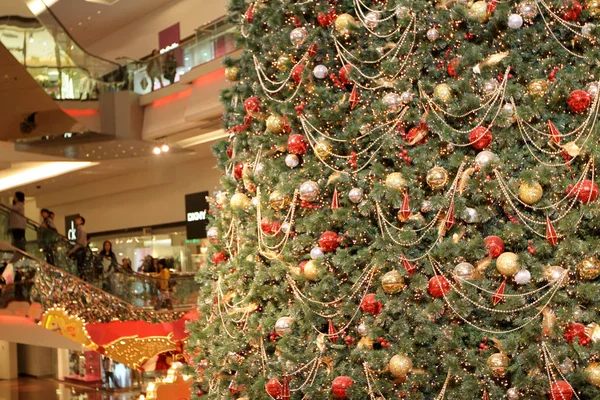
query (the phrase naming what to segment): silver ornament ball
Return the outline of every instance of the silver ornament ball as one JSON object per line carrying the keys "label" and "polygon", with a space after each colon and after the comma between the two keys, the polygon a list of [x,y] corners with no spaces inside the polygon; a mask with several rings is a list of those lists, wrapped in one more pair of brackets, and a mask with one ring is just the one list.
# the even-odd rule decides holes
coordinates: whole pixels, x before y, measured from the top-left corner
{"label": "silver ornament ball", "polygon": [[372,29],[376,27],[379,23],[380,22],[380,18],[379,13],[375,12],[370,12],[364,17],[364,22],[366,26]]}
{"label": "silver ornament ball", "polygon": [[439,37],[439,33],[437,29],[436,28],[432,28],[428,30],[426,34],[428,40],[432,42],[436,41]]}
{"label": "silver ornament ball", "polygon": [[397,111],[402,103],[401,96],[396,93],[387,93],[383,98],[382,100],[385,105],[387,105],[389,111],[393,112]]}
{"label": "silver ornament ball", "polygon": [[517,14],[511,14],[508,19],[507,23],[508,27],[515,30],[520,29],[523,25],[523,18],[521,15]]}
{"label": "silver ornament ball", "polygon": [[323,79],[327,76],[328,72],[328,68],[325,66],[321,64],[318,64],[313,70],[313,75],[318,79]]}
{"label": "silver ornament ball", "polygon": [[529,20],[533,19],[538,15],[538,11],[536,2],[527,0],[522,2],[521,2],[518,7],[518,12],[524,19],[528,19]]}
{"label": "silver ornament ball", "polygon": [[285,222],[281,224],[281,230],[284,234],[288,234],[291,230],[291,226],[290,223],[286,222]]}
{"label": "silver ornament ball", "polygon": [[593,97],[596,97],[600,91],[600,83],[596,82],[592,82],[586,86],[585,91]]}
{"label": "silver ornament ball", "polygon": [[295,46],[299,46],[302,45],[306,38],[308,34],[307,30],[303,27],[299,27],[292,30],[290,34],[290,39],[291,43]]}
{"label": "silver ornament ball", "polygon": [[585,23],[582,28],[581,30],[581,34],[586,37],[591,38],[592,36],[592,32],[595,28],[595,24],[591,23]]}
{"label": "silver ornament ball", "polygon": [[531,274],[528,270],[524,269],[520,269],[514,276],[514,281],[519,285],[528,285],[531,280]]}
{"label": "silver ornament ball", "polygon": [[264,164],[261,162],[259,162],[256,166],[254,170],[256,176],[261,176],[264,171]]}
{"label": "silver ornament ball", "polygon": [[487,80],[483,83],[483,90],[486,95],[490,95],[494,93],[497,89],[499,85],[497,79],[492,78]]}
{"label": "silver ornament ball", "polygon": [[214,244],[219,242],[220,236],[219,229],[216,227],[212,227],[208,229],[206,234],[209,241]]}
{"label": "silver ornament ball", "polygon": [[507,399],[511,400],[515,400],[519,399],[519,393],[517,389],[515,388],[509,388],[506,393],[506,395]]}
{"label": "silver ornament ball", "polygon": [[350,201],[356,204],[360,203],[362,199],[363,195],[363,189],[361,188],[352,188],[348,194]]}
{"label": "silver ornament ball", "polygon": [[479,222],[479,216],[478,212],[474,208],[468,207],[466,207],[462,213],[462,217],[463,221],[467,223],[472,224]]}
{"label": "silver ornament ball", "polygon": [[492,167],[498,164],[500,160],[498,156],[494,153],[490,151],[484,150],[479,152],[475,158],[475,162],[482,170],[488,167]]}
{"label": "silver ornament ball", "polygon": [[357,330],[357,331],[359,335],[364,337],[365,336],[368,334],[368,330],[367,326],[363,323],[362,323],[358,325]]}
{"label": "silver ornament ball", "polygon": [[413,95],[411,92],[407,91],[405,91],[400,95],[400,99],[402,103],[406,104],[412,101]]}
{"label": "silver ornament ball", "polygon": [[316,200],[319,195],[319,187],[317,183],[313,181],[306,181],[300,185],[299,190],[299,195],[301,200],[307,201],[311,202]]}
{"label": "silver ornament ball", "polygon": [[426,213],[430,212],[432,209],[432,205],[431,201],[427,200],[424,200],[421,204],[421,206],[420,211]]}
{"label": "silver ornament ball", "polygon": [[285,159],[285,165],[292,169],[298,166],[300,162],[299,157],[295,154],[288,154]]}
{"label": "silver ornament ball", "polygon": [[395,10],[395,14],[397,18],[403,19],[409,16],[410,15],[410,11],[408,7],[402,5],[398,5]]}
{"label": "silver ornament ball", "polygon": [[466,279],[472,278],[472,277],[474,270],[474,266],[471,264],[467,262],[460,262],[462,263],[457,264],[454,269],[453,271],[454,275],[461,278]]}
{"label": "silver ornament ball", "polygon": [[294,321],[292,318],[288,317],[282,317],[277,320],[275,324],[275,331],[280,335],[284,335],[290,333],[292,330],[292,326]]}
{"label": "silver ornament ball", "polygon": [[324,258],[324,254],[321,248],[319,247],[315,247],[311,249],[310,254],[311,259],[315,260]]}

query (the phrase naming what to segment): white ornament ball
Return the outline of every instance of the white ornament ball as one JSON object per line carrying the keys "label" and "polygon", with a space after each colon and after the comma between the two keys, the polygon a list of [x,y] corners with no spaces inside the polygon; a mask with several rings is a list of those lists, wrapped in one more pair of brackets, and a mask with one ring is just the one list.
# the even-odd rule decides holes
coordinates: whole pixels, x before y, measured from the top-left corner
{"label": "white ornament ball", "polygon": [[524,19],[528,19],[529,20],[533,19],[538,15],[538,11],[536,2],[527,0],[521,2],[518,7],[518,12]]}
{"label": "white ornament ball", "polygon": [[388,106],[388,111],[394,112],[398,110],[402,103],[402,101],[401,96],[396,93],[387,93],[383,98],[382,100],[384,104]]}
{"label": "white ornament ball", "polygon": [[362,323],[358,325],[357,330],[357,331],[359,335],[364,337],[365,336],[368,334],[368,330],[367,326],[363,323]]}
{"label": "white ornament ball", "polygon": [[315,260],[318,259],[324,258],[325,255],[324,254],[321,248],[317,247],[315,247],[311,249],[310,254],[311,259]]}
{"label": "white ornament ball", "polygon": [[515,30],[520,29],[523,25],[523,18],[521,15],[517,14],[511,14],[508,19],[508,24],[507,22],[508,27]]}
{"label": "white ornament ball", "polygon": [[280,335],[282,335],[289,334],[292,330],[294,319],[289,317],[282,317],[277,320],[275,324],[275,331]]}
{"label": "white ornament ball", "polygon": [[281,224],[281,230],[284,234],[288,234],[291,230],[291,226],[290,223],[286,222],[285,222]]}
{"label": "white ornament ball", "polygon": [[323,79],[327,77],[328,72],[328,68],[325,66],[321,64],[318,64],[313,70],[313,75],[318,79]]}
{"label": "white ornament ball", "polygon": [[299,157],[295,154],[288,154],[285,159],[285,165],[292,169],[298,166],[300,162]]}
{"label": "white ornament ball", "polygon": [[319,195],[319,187],[317,183],[313,181],[306,181],[300,185],[299,192],[300,199],[302,200],[311,202],[316,200]]}
{"label": "white ornament ball", "polygon": [[514,114],[514,107],[512,103],[505,103],[503,107],[503,112],[508,116],[513,116]]}
{"label": "white ornament ball", "polygon": [[379,13],[375,12],[369,12],[365,17],[364,22],[366,26],[372,29],[376,27],[379,23],[380,22],[380,18]]}
{"label": "white ornament ball", "polygon": [[307,30],[303,27],[299,27],[292,30],[290,34],[290,39],[291,43],[295,46],[299,46],[302,45],[306,38],[308,34]]}
{"label": "white ornament ball", "polygon": [[498,81],[498,80],[493,78],[486,80],[483,84],[483,90],[486,95],[490,95],[497,90],[498,86],[499,86]]}
{"label": "white ornament ball", "polygon": [[480,152],[479,152],[475,158],[475,161],[478,166],[482,169],[484,169],[489,166],[491,167],[499,163],[500,160],[498,156],[494,153],[490,151],[484,150]]}
{"label": "white ornament ball", "polygon": [[264,171],[264,164],[261,162],[259,162],[256,166],[254,171],[255,173],[255,175],[260,176]]}
{"label": "white ornament ball", "polygon": [[519,395],[520,397],[518,390],[515,388],[509,388],[506,393],[506,396],[508,400],[515,400],[519,399]]}
{"label": "white ornament ball", "polygon": [[219,242],[220,236],[219,229],[216,227],[212,227],[207,230],[207,238],[210,242],[214,244]]}
{"label": "white ornament ball", "polygon": [[470,207],[466,207],[463,212],[462,214],[462,218],[466,223],[473,224],[479,222],[479,215],[476,209]]}
{"label": "white ornament ball", "polygon": [[592,32],[595,28],[595,24],[591,23],[585,23],[582,28],[581,30],[581,34],[586,37],[592,37]]}
{"label": "white ornament ball", "polygon": [[528,270],[524,269],[520,269],[514,276],[515,282],[520,285],[528,285],[531,280],[531,274]]}
{"label": "white ornament ball", "polygon": [[400,95],[400,99],[402,103],[406,104],[412,101],[413,95],[411,92],[407,91],[405,91]]}
{"label": "white ornament ball", "polygon": [[592,97],[596,97],[600,91],[600,83],[596,82],[592,82],[586,86],[585,91],[591,95]]}
{"label": "white ornament ball", "polygon": [[363,189],[361,188],[355,188],[351,189],[348,195],[349,199],[354,203],[357,204],[361,202],[363,195]]}
{"label": "white ornament ball", "polygon": [[439,33],[437,29],[436,28],[432,28],[428,30],[426,34],[428,40],[432,42],[436,41],[439,37]]}

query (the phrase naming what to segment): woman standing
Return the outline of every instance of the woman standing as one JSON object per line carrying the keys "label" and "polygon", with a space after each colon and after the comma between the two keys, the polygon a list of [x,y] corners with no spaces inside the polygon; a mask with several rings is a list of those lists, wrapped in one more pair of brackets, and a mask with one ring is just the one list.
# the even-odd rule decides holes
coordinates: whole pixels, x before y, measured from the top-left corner
{"label": "woman standing", "polygon": [[112,243],[109,241],[104,241],[102,249],[96,258],[96,265],[101,268],[102,288],[106,291],[111,292],[114,286],[113,282],[113,277],[115,269],[117,265],[116,257],[112,249]]}

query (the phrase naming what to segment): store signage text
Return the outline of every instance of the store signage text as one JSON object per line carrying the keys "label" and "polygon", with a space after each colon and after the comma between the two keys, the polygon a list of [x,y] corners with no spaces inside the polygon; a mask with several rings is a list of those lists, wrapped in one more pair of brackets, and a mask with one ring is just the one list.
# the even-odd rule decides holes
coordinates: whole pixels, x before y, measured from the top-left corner
{"label": "store signage text", "polygon": [[198,211],[194,212],[188,212],[187,215],[187,222],[202,221],[206,220],[207,215],[207,211]]}

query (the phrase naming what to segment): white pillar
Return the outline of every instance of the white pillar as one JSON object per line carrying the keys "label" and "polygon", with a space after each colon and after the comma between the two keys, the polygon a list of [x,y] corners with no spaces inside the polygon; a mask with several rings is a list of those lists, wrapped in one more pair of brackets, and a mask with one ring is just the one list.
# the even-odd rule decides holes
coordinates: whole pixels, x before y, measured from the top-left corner
{"label": "white pillar", "polygon": [[15,343],[4,341],[0,341],[0,379],[5,380],[12,379],[16,379],[18,376],[17,349],[17,344]]}
{"label": "white pillar", "polygon": [[57,359],[57,379],[63,381],[65,377],[69,375],[69,350],[65,349],[57,349],[56,353]]}

